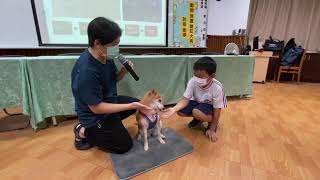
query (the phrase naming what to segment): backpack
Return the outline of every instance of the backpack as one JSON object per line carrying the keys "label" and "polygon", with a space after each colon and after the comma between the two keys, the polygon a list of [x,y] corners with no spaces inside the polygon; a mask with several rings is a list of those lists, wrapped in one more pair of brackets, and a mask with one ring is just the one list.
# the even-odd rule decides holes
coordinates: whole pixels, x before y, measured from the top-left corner
{"label": "backpack", "polygon": [[287,51],[296,46],[295,39],[296,38],[291,38],[286,44],[284,48],[283,54],[285,54]]}
{"label": "backpack", "polygon": [[296,64],[300,57],[301,59],[302,53],[303,55],[304,49],[300,46],[296,46],[292,48],[287,51],[282,58],[280,64],[286,66],[292,66]]}

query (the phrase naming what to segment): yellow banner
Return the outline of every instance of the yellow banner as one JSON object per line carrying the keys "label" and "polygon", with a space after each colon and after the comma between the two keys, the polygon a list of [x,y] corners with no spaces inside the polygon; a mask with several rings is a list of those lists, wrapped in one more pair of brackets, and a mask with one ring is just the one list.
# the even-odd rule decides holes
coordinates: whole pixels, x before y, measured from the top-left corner
{"label": "yellow banner", "polygon": [[182,16],[181,19],[181,37],[182,39],[186,39],[189,43],[190,45],[194,45],[195,39],[194,34],[195,36],[195,26],[196,28],[195,22],[196,14],[195,16],[195,11],[197,8],[197,2],[188,2],[188,12],[187,16]]}
{"label": "yellow banner", "polygon": [[186,16],[182,16],[181,19],[181,37],[182,39],[186,39],[187,37],[187,17]]}
{"label": "yellow banner", "polygon": [[195,36],[194,38],[195,30],[195,11],[197,8],[197,3],[195,2],[189,2],[188,9],[188,16],[187,20],[188,18],[187,27],[188,29],[187,38],[190,44],[193,45],[195,41]]}

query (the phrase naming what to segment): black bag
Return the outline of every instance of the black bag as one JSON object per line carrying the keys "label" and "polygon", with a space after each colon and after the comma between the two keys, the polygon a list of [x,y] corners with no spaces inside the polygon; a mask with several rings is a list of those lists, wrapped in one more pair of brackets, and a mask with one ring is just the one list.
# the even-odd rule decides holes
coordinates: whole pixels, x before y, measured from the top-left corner
{"label": "black bag", "polygon": [[296,47],[297,46],[295,42],[295,38],[291,38],[287,43],[284,48],[283,54],[284,54],[289,50],[292,48]]}
{"label": "black bag", "polygon": [[270,38],[271,39],[266,39],[263,47],[265,51],[270,51],[281,52],[284,48],[284,41],[281,41],[276,39],[272,39],[271,35]]}
{"label": "black bag", "polygon": [[253,50],[259,49],[258,44],[259,40],[259,36],[255,36],[253,40]]}

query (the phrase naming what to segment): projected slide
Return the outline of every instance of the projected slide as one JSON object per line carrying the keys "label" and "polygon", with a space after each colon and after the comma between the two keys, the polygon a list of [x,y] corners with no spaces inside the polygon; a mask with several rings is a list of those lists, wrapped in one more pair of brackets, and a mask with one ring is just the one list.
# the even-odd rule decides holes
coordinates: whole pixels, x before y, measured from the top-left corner
{"label": "projected slide", "polygon": [[70,45],[71,44],[87,44],[87,24],[94,18],[100,16],[108,18],[117,22],[123,30],[123,35],[121,39],[120,45],[137,45],[158,46],[162,46],[166,45],[166,11],[167,7],[166,0],[95,0],[91,1],[87,0],[33,0],[35,7],[42,44]]}

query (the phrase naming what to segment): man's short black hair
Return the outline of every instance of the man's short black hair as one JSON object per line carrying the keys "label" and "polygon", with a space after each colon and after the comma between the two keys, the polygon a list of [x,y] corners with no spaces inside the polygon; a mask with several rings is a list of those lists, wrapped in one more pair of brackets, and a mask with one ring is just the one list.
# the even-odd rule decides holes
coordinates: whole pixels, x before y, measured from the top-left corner
{"label": "man's short black hair", "polygon": [[193,66],[193,70],[197,71],[200,70],[206,71],[209,75],[213,75],[211,74],[216,73],[217,64],[216,63],[212,58],[206,56],[204,57],[203,57],[199,59],[195,62]]}
{"label": "man's short black hair", "polygon": [[92,47],[94,44],[95,40],[99,40],[99,42],[103,45],[108,44],[112,42],[116,39],[120,37],[122,33],[122,31],[118,24],[110,20],[103,17],[97,17],[89,23],[87,31],[88,35],[89,46]]}

